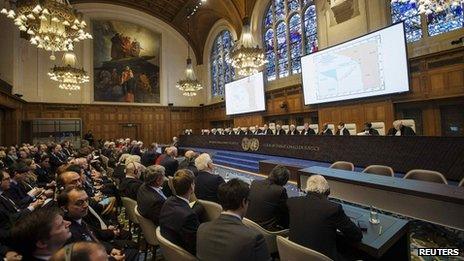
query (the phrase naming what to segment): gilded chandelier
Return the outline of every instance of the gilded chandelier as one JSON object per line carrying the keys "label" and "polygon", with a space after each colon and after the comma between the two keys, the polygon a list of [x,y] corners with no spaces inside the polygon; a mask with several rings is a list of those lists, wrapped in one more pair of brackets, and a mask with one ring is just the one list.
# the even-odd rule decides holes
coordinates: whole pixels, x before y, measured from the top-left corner
{"label": "gilded chandelier", "polygon": [[263,50],[255,43],[251,32],[249,19],[245,18],[241,37],[234,47],[231,52],[229,61],[235,69],[237,74],[243,76],[247,76],[255,74],[259,72],[263,65],[267,63]]}
{"label": "gilded chandelier", "polygon": [[176,85],[177,88],[181,91],[182,91],[184,96],[192,97],[197,95],[197,91],[203,89],[202,85],[201,84],[196,78],[195,74],[193,70],[192,63],[190,56],[187,60],[187,65],[185,73],[186,73],[186,78],[178,81]]}
{"label": "gilded chandelier", "polygon": [[55,60],[54,53],[60,51],[72,51],[76,42],[87,39],[92,39],[91,35],[83,30],[87,27],[87,23],[82,19],[82,15],[71,6],[68,0],[18,0],[15,5],[15,10],[3,8],[0,12],[4,14],[9,18],[13,19],[16,26],[18,26],[19,30],[27,33],[30,38],[30,43],[44,50],[52,52],[50,59]]}
{"label": "gilded chandelier", "polygon": [[82,68],[76,68],[76,57],[74,53],[68,52],[63,55],[63,66],[56,66],[56,65],[52,68],[48,74],[51,80],[55,81],[59,83],[59,88],[64,90],[71,91],[80,90],[80,86],[81,84],[89,82],[90,77],[88,76],[86,71]]}

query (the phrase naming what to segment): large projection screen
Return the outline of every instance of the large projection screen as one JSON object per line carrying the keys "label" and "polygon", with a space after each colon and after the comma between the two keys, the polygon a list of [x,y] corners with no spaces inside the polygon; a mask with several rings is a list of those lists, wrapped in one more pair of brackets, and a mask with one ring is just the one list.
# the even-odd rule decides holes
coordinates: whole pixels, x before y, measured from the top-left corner
{"label": "large projection screen", "polygon": [[233,115],[261,111],[265,111],[265,97],[264,90],[263,73],[262,72],[230,83],[225,84],[226,115]]}
{"label": "large projection screen", "polygon": [[389,94],[405,92],[409,91],[409,82],[406,41],[403,22],[338,45],[319,51],[301,58],[304,97],[305,105],[309,105],[346,100]]}

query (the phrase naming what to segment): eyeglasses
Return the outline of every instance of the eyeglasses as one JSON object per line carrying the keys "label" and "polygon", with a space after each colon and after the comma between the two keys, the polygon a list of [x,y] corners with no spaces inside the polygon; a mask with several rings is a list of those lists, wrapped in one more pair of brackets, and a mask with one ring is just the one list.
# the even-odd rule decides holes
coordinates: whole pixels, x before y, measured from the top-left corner
{"label": "eyeglasses", "polygon": [[86,199],[84,200],[79,200],[74,203],[74,205],[81,207],[84,207],[82,206],[87,205],[88,207],[89,201],[90,200]]}

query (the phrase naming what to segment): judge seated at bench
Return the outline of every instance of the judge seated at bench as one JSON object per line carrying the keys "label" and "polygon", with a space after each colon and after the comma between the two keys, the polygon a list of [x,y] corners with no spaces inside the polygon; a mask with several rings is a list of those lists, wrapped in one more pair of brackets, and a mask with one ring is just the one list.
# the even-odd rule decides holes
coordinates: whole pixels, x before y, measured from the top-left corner
{"label": "judge seated at bench", "polygon": [[322,131],[321,129],[320,135],[333,135],[333,133],[331,129],[329,127],[328,123],[324,123],[323,126]]}
{"label": "judge seated at bench", "polygon": [[379,136],[379,132],[376,129],[372,128],[372,123],[370,122],[366,122],[364,125],[364,134],[362,135],[373,136]]}
{"label": "judge seated at bench", "polygon": [[412,128],[407,126],[403,125],[403,122],[401,120],[397,120],[393,122],[393,128],[392,128],[389,130],[387,135],[390,136],[415,136],[416,134]]}
{"label": "judge seated at bench", "polygon": [[275,135],[283,135],[287,134],[285,132],[281,127],[281,125],[277,124],[276,126],[276,130]]}
{"label": "judge seated at bench", "polygon": [[346,123],[340,122],[339,121],[338,127],[337,125],[338,129],[338,131],[337,129],[336,135],[346,136],[350,136],[350,133],[348,129],[346,129],[345,124]]}
{"label": "judge seated at bench", "polygon": [[264,124],[264,130],[262,131],[262,135],[273,135],[273,133],[271,129],[270,130],[267,124]]}
{"label": "judge seated at bench", "polygon": [[254,128],[254,130],[252,130],[252,134],[254,135],[258,135],[262,133],[262,131],[257,124]]}
{"label": "judge seated at bench", "polygon": [[230,127],[229,127],[225,129],[224,134],[225,135],[232,135],[233,134]]}
{"label": "judge seated at bench", "polygon": [[289,131],[288,130],[287,135],[299,135],[300,133],[296,130],[296,126],[292,124],[291,126],[290,124]]}
{"label": "judge seated at bench", "polygon": [[211,135],[219,135],[219,134],[216,128],[212,128],[214,129],[211,129]]}
{"label": "judge seated at bench", "polygon": [[301,131],[301,135],[314,135],[316,134],[314,130],[310,128],[308,123],[305,123],[304,125],[304,129]]}

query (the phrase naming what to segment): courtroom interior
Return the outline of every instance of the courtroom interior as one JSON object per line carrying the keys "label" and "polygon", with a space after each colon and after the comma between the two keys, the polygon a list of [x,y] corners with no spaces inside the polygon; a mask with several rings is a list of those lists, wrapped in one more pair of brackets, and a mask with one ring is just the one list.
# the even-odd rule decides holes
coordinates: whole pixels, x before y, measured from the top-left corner
{"label": "courtroom interior", "polygon": [[390,260],[464,260],[464,0],[88,0],[0,0],[0,225],[0,257],[4,260],[98,261],[103,260],[227,261]]}

